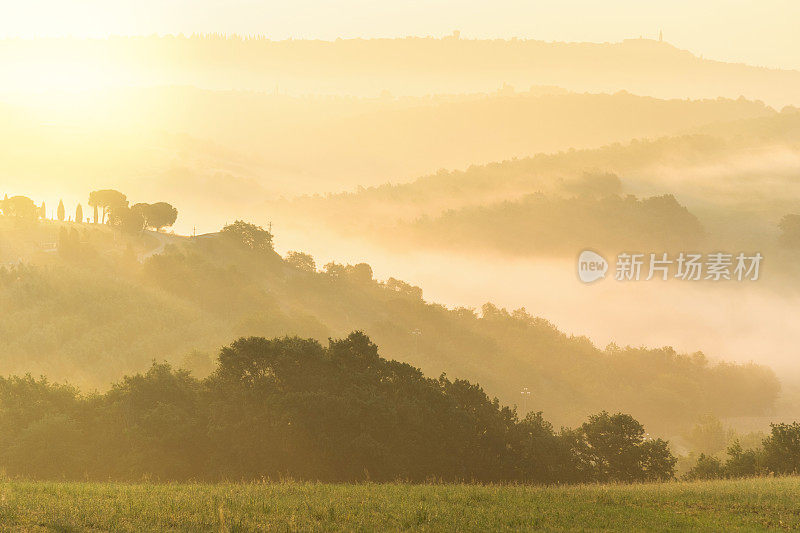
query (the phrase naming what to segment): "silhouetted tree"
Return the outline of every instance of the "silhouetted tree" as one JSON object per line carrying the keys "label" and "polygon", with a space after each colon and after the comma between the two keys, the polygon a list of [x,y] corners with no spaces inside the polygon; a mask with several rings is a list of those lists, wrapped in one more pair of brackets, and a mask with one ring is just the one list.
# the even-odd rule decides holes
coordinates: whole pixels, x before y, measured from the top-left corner
{"label": "silhouetted tree", "polygon": [[76,208],[75,221],[79,223],[83,223],[84,221],[83,214],[83,210],[81,204],[79,203]]}
{"label": "silhouetted tree", "polygon": [[90,193],[89,200],[89,205],[95,208],[102,208],[102,222],[105,223],[110,212],[114,209],[128,208],[128,201],[126,196],[120,192],[115,190],[98,190]]}
{"label": "silhouetted tree", "polygon": [[795,422],[791,424],[784,423],[771,425],[771,434],[763,442],[765,466],[774,474],[795,474],[800,473],[800,423]]}
{"label": "silhouetted tree", "polygon": [[272,241],[273,237],[271,233],[256,225],[237,220],[233,224],[227,225],[220,232],[221,236],[228,240],[246,248],[257,251],[269,251],[273,250],[273,246]]}
{"label": "silhouetted tree", "polygon": [[737,439],[727,449],[728,458],[724,467],[725,472],[727,477],[747,477],[754,476],[761,473],[765,473],[764,464],[764,453],[760,450],[750,449],[745,451]]}
{"label": "silhouetted tree", "polygon": [[643,426],[630,415],[620,413],[613,415],[604,412],[592,416],[581,426],[584,442],[578,454],[590,465],[595,479],[599,481],[623,481],[664,480],[673,478],[676,459],[670,454],[666,442],[660,439],[646,441]]}
{"label": "silhouetted tree", "polygon": [[165,202],[158,202],[151,205],[147,219],[148,226],[154,228],[158,231],[165,227],[173,226],[177,220],[178,210],[170,204]]}
{"label": "silhouetted tree", "polygon": [[177,209],[165,202],[159,202],[154,204],[140,203],[135,204],[131,209],[139,213],[145,219],[145,226],[159,231],[164,227],[172,226],[176,222],[178,213]]}
{"label": "silhouetted tree", "polygon": [[359,263],[355,265],[348,265],[346,268],[348,278],[359,283],[369,283],[373,281],[373,272],[371,266],[366,263]]}
{"label": "silhouetted tree", "polygon": [[8,216],[12,216],[20,219],[31,220],[35,220],[39,218],[40,214],[40,210],[30,198],[23,196],[16,196],[5,199],[3,203],[3,212]]}
{"label": "silhouetted tree", "polygon": [[57,209],[57,219],[62,222],[65,220],[65,208],[63,202],[63,200],[60,200]]}

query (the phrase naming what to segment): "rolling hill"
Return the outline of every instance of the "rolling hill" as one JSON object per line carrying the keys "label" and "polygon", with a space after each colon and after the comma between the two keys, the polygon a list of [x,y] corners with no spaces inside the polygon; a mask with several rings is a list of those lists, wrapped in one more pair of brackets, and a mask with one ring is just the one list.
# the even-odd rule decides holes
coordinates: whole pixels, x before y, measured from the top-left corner
{"label": "rolling hill", "polygon": [[[693,247],[703,235],[708,246],[774,249],[778,238],[778,223],[784,215],[800,211],[799,195],[785,193],[796,190],[800,166],[800,113],[790,110],[767,117],[758,117],[692,128],[681,135],[610,144],[596,149],[570,150],[472,166],[465,170],[442,171],[402,184],[386,184],[333,195],[300,197],[266,204],[281,224],[309,227],[320,223],[347,236],[360,235],[382,246],[401,248],[442,245],[467,250],[494,249],[521,255],[552,254],[554,249],[527,242],[537,230],[566,239],[559,253],[570,256],[592,239],[575,229],[579,213],[632,194],[640,201],[669,194],[701,224],[687,233],[685,223],[644,210],[636,224],[620,209],[611,209],[591,226],[606,234],[635,233],[648,224],[660,224],[668,241]],[[644,236],[627,243],[636,248],[649,244]],[[599,237],[613,247],[626,244]]]}
{"label": "rolling hill", "polygon": [[[510,312],[487,303],[480,312],[462,308],[452,309],[422,300],[422,290],[395,279],[375,281],[370,266],[330,264],[316,271],[310,258],[295,256],[283,259],[272,251],[254,251],[221,233],[194,239],[178,239],[162,253],[140,264],[121,235],[110,241],[107,229],[88,225],[78,227],[83,243],[79,256],[36,252],[24,264],[0,268],[0,303],[5,313],[0,328],[0,373],[43,374],[54,380],[68,380],[82,386],[104,387],[121,376],[145,369],[152,360],[169,360],[202,374],[210,371],[215,350],[238,337],[296,335],[324,339],[363,329],[381,348],[382,356],[412,363],[433,376],[446,371],[450,377],[474,380],[505,402],[517,404],[521,387],[531,387],[530,407],[544,410],[556,424],[571,424],[600,409],[629,412],[655,432],[670,433],[689,426],[699,414],[709,412],[722,416],[760,415],[772,408],[780,387],[771,369],[751,364],[712,363],[702,354],[681,355],[670,348],[596,348],[587,338],[565,335],[544,319],[532,316],[523,309]],[[3,231],[1,248],[12,239],[31,239],[30,230]],[[43,223],[36,232],[58,232],[58,223]]]}

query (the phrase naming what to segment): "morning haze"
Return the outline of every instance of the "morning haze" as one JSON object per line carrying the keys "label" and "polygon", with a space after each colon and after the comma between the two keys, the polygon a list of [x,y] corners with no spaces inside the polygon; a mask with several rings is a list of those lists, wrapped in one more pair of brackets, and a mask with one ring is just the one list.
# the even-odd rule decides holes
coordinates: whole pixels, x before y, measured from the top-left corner
{"label": "morning haze", "polygon": [[[298,529],[445,529],[459,523],[455,504],[430,503],[449,491],[468,502],[485,498],[461,482],[496,484],[502,490],[519,522],[507,521],[494,502],[480,525],[461,524],[460,529],[594,528],[598,524],[578,511],[570,524],[538,523],[513,509],[530,504],[532,485],[637,483],[620,491],[621,502],[653,497],[653,484],[674,481],[714,494],[716,485],[692,485],[698,480],[792,474],[800,471],[800,453],[789,445],[799,432],[800,368],[796,355],[797,262],[800,257],[800,71],[793,53],[750,46],[761,39],[797,45],[784,23],[796,6],[775,1],[781,22],[754,7],[732,6],[707,31],[697,37],[688,2],[667,9],[617,2],[631,9],[616,21],[593,3],[569,2],[594,23],[568,22],[568,7],[505,1],[537,31],[473,4],[431,3],[428,7],[304,4],[332,21],[296,20],[299,7],[251,3],[177,2],[148,16],[148,2],[107,5],[90,0],[65,11],[54,2],[37,2],[63,15],[38,26],[29,7],[18,6],[0,31],[0,245],[0,467],[13,494],[34,494],[40,481],[62,480],[53,490],[79,505],[101,505],[64,524],[103,529],[255,530],[286,525],[294,486],[313,503]],[[145,503],[132,522],[103,509],[93,481],[134,482],[124,497]],[[609,261],[605,279],[580,280],[575,263],[583,250]],[[386,489],[383,522],[361,516],[364,502],[380,493]],[[21,500],[11,524],[25,528],[35,521],[32,504]],[[630,253],[645,258],[641,279],[619,273]],[[276,490],[274,518],[246,505],[268,498],[262,490]],[[211,510],[173,511],[197,505],[187,481],[213,501]],[[759,492],[758,480],[728,482],[743,499]],[[620,529],[648,529],[646,511],[637,510]],[[683,271],[687,255],[706,261],[695,279]],[[65,512],[53,501],[40,524],[59,523]],[[658,255],[668,264],[664,280],[646,271]],[[722,527],[704,515],[675,527]],[[543,492],[551,505],[563,505],[563,493]],[[434,31],[456,21],[461,31]],[[231,487],[223,502],[214,491]]]}

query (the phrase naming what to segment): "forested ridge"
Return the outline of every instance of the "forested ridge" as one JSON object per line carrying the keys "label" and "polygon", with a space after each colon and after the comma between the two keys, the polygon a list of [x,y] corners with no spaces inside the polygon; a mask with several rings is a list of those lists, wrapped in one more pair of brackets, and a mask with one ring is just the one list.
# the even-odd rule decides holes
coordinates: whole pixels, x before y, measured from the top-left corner
{"label": "forested ridge", "polygon": [[504,253],[567,256],[580,249],[590,247],[613,254],[620,250],[684,250],[695,249],[704,241],[704,230],[698,219],[670,195],[640,199],[613,195],[600,198],[578,197],[567,199],[550,199],[541,194],[526,196],[517,202],[508,201],[490,205],[447,211],[437,218],[424,217],[398,230],[399,235],[420,244],[429,246],[495,250]]}
{"label": "forested ridge", "polygon": [[380,345],[385,356],[414,364],[430,375],[442,374],[475,382],[507,404],[519,404],[519,390],[527,386],[532,392],[529,404],[545,411],[556,424],[574,425],[601,409],[629,412],[655,432],[673,432],[691,425],[699,414],[712,413],[720,417],[760,415],[773,406],[780,385],[770,369],[752,364],[711,363],[701,354],[680,354],[669,348],[596,347],[586,338],[565,335],[548,322],[520,310],[508,311],[487,303],[479,312],[464,308],[452,309],[423,301],[421,289],[395,279],[376,281],[368,264],[344,265],[332,263],[318,269],[311,257],[298,251],[282,258],[272,250],[272,234],[253,225],[237,222],[218,234],[190,239],[177,239],[175,245],[141,263],[124,247],[117,252],[100,252],[109,246],[106,233],[91,224],[80,229],[79,253],[40,254],[31,264],[0,268],[0,303],[5,311],[0,338],[0,369],[5,373],[43,375],[57,382],[66,379],[83,387],[104,389],[123,375],[142,371],[153,360],[166,360],[204,376],[214,370],[213,354],[217,347],[239,337],[295,335],[323,340],[361,329]]}
{"label": "forested ridge", "polygon": [[691,249],[701,246],[736,249],[766,248],[781,266],[771,270],[789,273],[792,259],[782,257],[784,249],[773,247],[781,231],[778,225],[783,216],[798,211],[795,179],[800,127],[800,112],[790,106],[775,115],[706,125],[677,136],[635,139],[625,143],[611,143],[599,148],[544,153],[426,175],[407,183],[379,185],[337,194],[306,196],[270,202],[267,206],[280,215],[281,222],[307,228],[320,223],[342,235],[362,237],[389,249],[454,249],[474,253],[488,250],[514,256],[557,256],[570,258],[586,247],[606,248],[615,253],[627,249]]}

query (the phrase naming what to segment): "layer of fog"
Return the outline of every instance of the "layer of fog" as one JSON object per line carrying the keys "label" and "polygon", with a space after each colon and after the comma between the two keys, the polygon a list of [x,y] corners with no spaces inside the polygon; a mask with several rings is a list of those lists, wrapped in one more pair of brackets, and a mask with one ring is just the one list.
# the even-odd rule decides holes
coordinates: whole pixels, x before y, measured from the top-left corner
{"label": "layer of fog", "polygon": [[544,317],[568,334],[585,335],[601,348],[610,344],[656,347],[671,346],[680,352],[702,351],[713,360],[762,363],[772,366],[784,378],[800,373],[800,360],[797,356],[800,332],[796,326],[796,311],[800,298],[775,293],[757,281],[729,282],[652,281],[622,282],[614,280],[612,271],[604,280],[586,285],[577,278],[576,261],[565,259],[537,259],[427,251],[399,254],[380,249],[361,241],[327,235],[321,230],[312,235],[281,228],[276,245],[278,251],[303,250],[313,254],[319,267],[330,261],[349,263],[366,262],[372,266],[376,279],[398,278],[422,287],[426,301],[448,305],[478,308],[487,301],[512,310],[523,306],[533,315]]}
{"label": "layer of fog", "polygon": [[777,222],[786,214],[800,212],[800,154],[795,146],[779,144],[755,147],[720,158],[713,158],[690,165],[653,164],[623,175],[624,190],[640,196],[668,193],[675,194],[681,203],[702,220],[706,230],[717,238],[727,239],[732,236],[739,240],[746,237],[755,245],[765,245],[765,240],[776,233]]}

